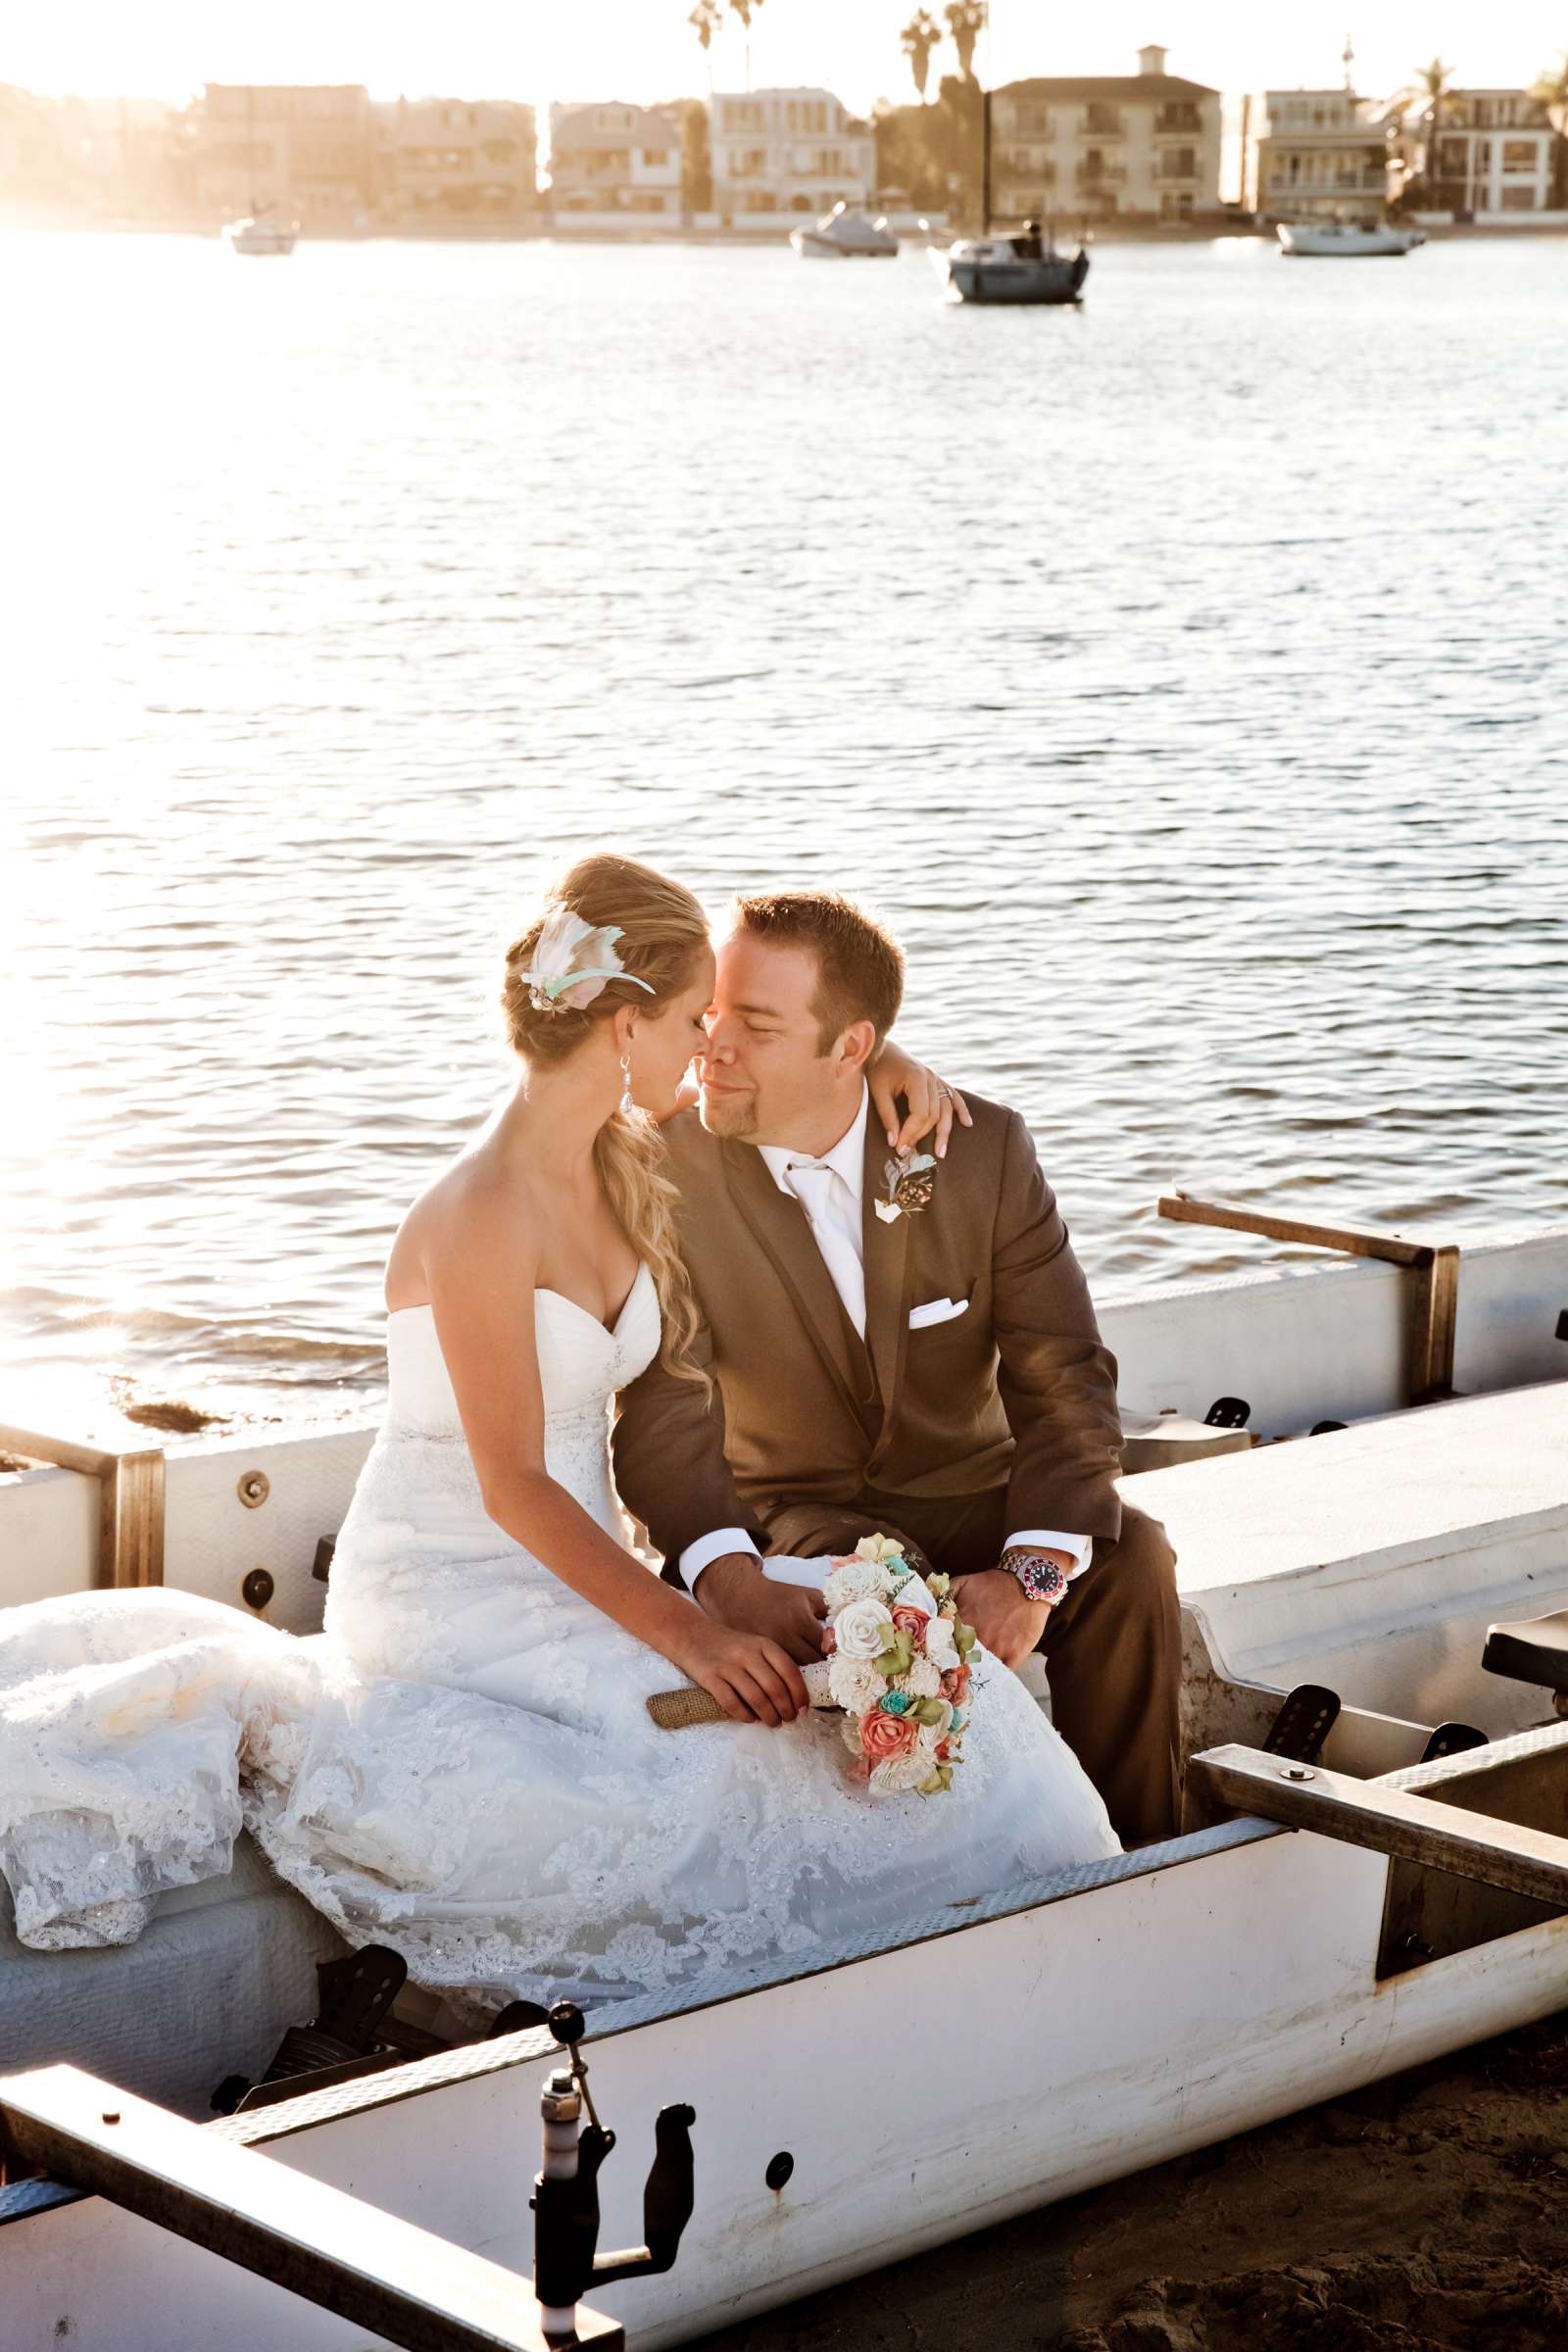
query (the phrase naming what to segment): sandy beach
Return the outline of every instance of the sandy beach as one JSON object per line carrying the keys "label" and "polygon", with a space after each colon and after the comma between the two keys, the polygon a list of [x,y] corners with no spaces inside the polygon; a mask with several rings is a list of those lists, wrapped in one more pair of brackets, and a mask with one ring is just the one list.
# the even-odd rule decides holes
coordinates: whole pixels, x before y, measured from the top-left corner
{"label": "sandy beach", "polygon": [[993,2352],[1546,2352],[1568,2342],[1568,2011],[1553,2019],[1037,2213],[706,2339],[705,2352],[923,2352],[983,2345]]}

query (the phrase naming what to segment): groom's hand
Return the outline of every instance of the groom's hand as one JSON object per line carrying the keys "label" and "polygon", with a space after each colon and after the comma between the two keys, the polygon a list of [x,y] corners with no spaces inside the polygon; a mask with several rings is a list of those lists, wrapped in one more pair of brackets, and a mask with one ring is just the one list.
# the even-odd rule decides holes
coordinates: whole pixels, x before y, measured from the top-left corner
{"label": "groom's hand", "polygon": [[972,1626],[983,1645],[1004,1664],[1016,1670],[1038,1645],[1051,1613],[1051,1603],[1032,1599],[1009,1571],[1002,1568],[954,1578],[951,1591],[961,1619]]}
{"label": "groom's hand", "polygon": [[694,1598],[709,1617],[730,1629],[762,1636],[778,1643],[798,1665],[809,1662],[822,1655],[821,1627],[827,1608],[820,1591],[774,1583],[764,1576],[755,1553],[722,1555],[703,1570],[694,1589]]}

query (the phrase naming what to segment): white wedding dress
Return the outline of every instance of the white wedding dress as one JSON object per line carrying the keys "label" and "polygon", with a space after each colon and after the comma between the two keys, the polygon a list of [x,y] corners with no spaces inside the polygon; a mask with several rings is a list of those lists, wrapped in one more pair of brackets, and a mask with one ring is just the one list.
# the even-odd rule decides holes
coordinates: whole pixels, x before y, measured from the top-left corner
{"label": "white wedding dress", "polygon": [[[514,1995],[591,2003],[716,1988],[741,1966],[791,1968],[941,1914],[943,1906],[1120,1850],[1098,1794],[1014,1675],[979,1650],[964,1761],[948,1795],[880,1797],[852,1778],[836,1712],[781,1730],[724,1724],[671,1733],[654,1727],[644,1701],[681,1677],[511,1540],[486,1515],[428,1307],[389,1317],[390,1407],[337,1543],[323,1636],[301,1642],[178,1592],[95,1593],[0,1612],[0,1867],[15,1888],[19,1936],[41,1947],[132,1940],[160,1888],[223,1872],[242,1817],[274,1866],[356,1944],[375,1940],[401,1953],[415,1981],[497,2003]],[[657,1293],[644,1267],[612,1332],[558,1293],[535,1294],[549,1472],[617,1539],[626,1533],[610,1482],[608,1423],[614,1393],[651,1361],[661,1339]]]}

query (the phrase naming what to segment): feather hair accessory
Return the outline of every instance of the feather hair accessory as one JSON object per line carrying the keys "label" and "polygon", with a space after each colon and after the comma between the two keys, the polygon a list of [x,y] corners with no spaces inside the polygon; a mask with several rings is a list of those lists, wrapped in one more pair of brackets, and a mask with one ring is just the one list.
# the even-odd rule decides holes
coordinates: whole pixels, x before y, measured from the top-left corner
{"label": "feather hair accessory", "polygon": [[625,971],[615,944],[623,934],[620,925],[594,926],[568,908],[558,908],[545,922],[525,978],[533,1004],[539,1010],[581,1009],[593,1002],[612,979],[623,979],[653,995],[652,985]]}

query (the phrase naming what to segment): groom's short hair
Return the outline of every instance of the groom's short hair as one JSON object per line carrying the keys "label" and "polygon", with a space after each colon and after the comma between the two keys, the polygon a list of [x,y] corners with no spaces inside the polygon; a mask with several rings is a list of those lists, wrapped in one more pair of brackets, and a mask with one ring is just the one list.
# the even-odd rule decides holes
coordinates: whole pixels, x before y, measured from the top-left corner
{"label": "groom's short hair", "polygon": [[814,956],[819,974],[811,1007],[819,1025],[821,1054],[826,1054],[845,1030],[858,1020],[870,1020],[880,1043],[892,1028],[902,1003],[905,956],[894,936],[865,910],[836,892],[790,890],[736,899],[734,906],[735,931],[801,950]]}

